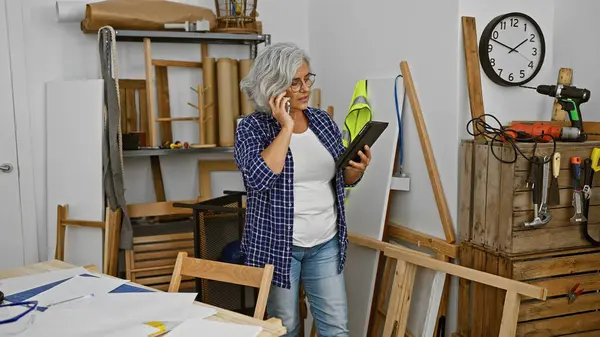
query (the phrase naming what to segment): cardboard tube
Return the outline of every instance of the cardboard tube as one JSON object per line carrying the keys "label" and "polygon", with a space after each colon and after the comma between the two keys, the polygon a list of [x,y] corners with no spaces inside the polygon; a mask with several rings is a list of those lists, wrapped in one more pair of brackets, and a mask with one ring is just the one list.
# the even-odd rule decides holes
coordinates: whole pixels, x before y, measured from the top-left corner
{"label": "cardboard tube", "polygon": [[231,58],[221,58],[217,60],[218,109],[219,141],[219,146],[225,147],[234,146],[234,126],[235,120],[233,111],[234,107],[234,96],[232,92],[233,85],[232,83],[233,77],[232,72],[234,67]]}
{"label": "cardboard tube", "polygon": [[203,82],[205,90],[204,94],[204,102],[207,107],[204,111],[204,113],[206,120],[205,128],[206,132],[206,144],[217,144],[218,134],[218,116],[217,112],[218,110],[217,87],[216,64],[215,58],[202,58],[202,64]]}
{"label": "cardboard tube", "polygon": [[[253,112],[254,108],[251,102],[246,94],[240,91],[240,113],[245,116]],[[254,59],[245,59],[239,61],[239,77],[240,81],[246,77],[252,66]],[[239,91],[239,85],[238,88]]]}
{"label": "cardboard tube", "polygon": [[315,108],[320,109],[321,107],[321,89],[317,88],[315,89],[313,89],[312,96],[312,106]]}
{"label": "cardboard tube", "polygon": [[233,110],[232,110],[234,118],[240,117],[240,110],[239,83],[238,66],[239,68],[238,60],[234,59],[231,60],[232,66],[232,87],[231,91],[233,98]]}

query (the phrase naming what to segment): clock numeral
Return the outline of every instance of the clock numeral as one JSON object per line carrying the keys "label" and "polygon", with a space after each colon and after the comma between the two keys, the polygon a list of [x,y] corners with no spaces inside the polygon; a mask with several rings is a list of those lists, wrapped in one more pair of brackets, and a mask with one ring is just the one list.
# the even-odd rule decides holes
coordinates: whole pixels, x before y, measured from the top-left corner
{"label": "clock numeral", "polygon": [[493,45],[489,44],[488,45],[488,53],[491,53],[493,49]]}
{"label": "clock numeral", "polygon": [[508,77],[509,81],[511,81],[511,83],[514,79],[513,73],[510,73]]}
{"label": "clock numeral", "polygon": [[526,33],[527,29],[527,23],[524,23],[524,30]]}
{"label": "clock numeral", "polygon": [[534,68],[534,64],[533,61],[529,61],[531,62],[528,64],[528,67],[533,69]]}
{"label": "clock numeral", "polygon": [[511,27],[518,27],[518,18],[511,18]]}
{"label": "clock numeral", "polygon": [[499,71],[498,74],[500,77],[502,74],[503,69],[499,68],[498,71]]}
{"label": "clock numeral", "polygon": [[494,39],[498,39],[499,35],[498,31],[494,31],[492,34],[492,36]]}
{"label": "clock numeral", "polygon": [[520,70],[520,78],[524,78],[525,76],[525,70]]}
{"label": "clock numeral", "polygon": [[501,21],[503,22],[500,22],[500,29],[505,30],[507,26],[506,22],[505,21]]}
{"label": "clock numeral", "polygon": [[528,41],[533,42],[535,42],[535,36],[536,38],[535,34],[530,34],[530,40]]}
{"label": "clock numeral", "polygon": [[532,51],[532,56],[536,56],[537,54],[537,48],[533,47],[535,48],[532,48],[533,52]]}
{"label": "clock numeral", "polygon": [[495,66],[495,59],[493,58],[491,58],[490,61],[491,66]]}

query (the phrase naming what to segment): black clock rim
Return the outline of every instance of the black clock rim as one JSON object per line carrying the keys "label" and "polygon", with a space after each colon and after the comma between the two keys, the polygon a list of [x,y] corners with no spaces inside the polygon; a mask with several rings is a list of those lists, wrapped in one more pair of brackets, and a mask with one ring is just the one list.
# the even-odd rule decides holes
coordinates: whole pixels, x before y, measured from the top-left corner
{"label": "black clock rim", "polygon": [[[479,55],[481,66],[488,78],[497,85],[508,87],[524,85],[534,79],[541,70],[545,60],[546,48],[545,38],[542,30],[538,23],[533,18],[526,14],[521,12],[511,12],[503,14],[497,16],[488,23],[482,33],[479,43]],[[511,16],[519,16],[531,22],[531,23],[538,32],[541,44],[540,57],[540,61],[533,73],[528,79],[520,82],[511,82],[503,79],[496,73],[489,61],[489,58],[487,54],[487,47],[494,29],[499,22]]]}

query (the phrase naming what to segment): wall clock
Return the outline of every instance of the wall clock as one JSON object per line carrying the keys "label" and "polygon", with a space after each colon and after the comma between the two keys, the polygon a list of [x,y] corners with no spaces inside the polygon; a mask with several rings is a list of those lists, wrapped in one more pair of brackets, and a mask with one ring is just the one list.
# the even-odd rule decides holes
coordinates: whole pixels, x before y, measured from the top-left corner
{"label": "wall clock", "polygon": [[543,32],[537,22],[527,14],[513,12],[497,16],[489,22],[482,33],[479,44],[479,56],[482,68],[491,81],[502,86],[519,86],[531,81],[540,71],[544,61],[546,48]]}

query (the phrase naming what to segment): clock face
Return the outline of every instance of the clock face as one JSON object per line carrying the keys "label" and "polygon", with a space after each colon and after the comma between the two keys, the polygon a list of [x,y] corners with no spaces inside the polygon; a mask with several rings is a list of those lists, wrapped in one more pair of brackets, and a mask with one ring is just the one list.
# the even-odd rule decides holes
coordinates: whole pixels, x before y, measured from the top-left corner
{"label": "clock face", "polygon": [[545,55],[545,42],[543,34],[538,24],[530,17],[521,13],[509,13],[495,18],[487,26],[482,34],[479,49],[481,63],[485,73],[495,83],[505,86],[517,86],[528,82],[535,77],[541,68]]}

